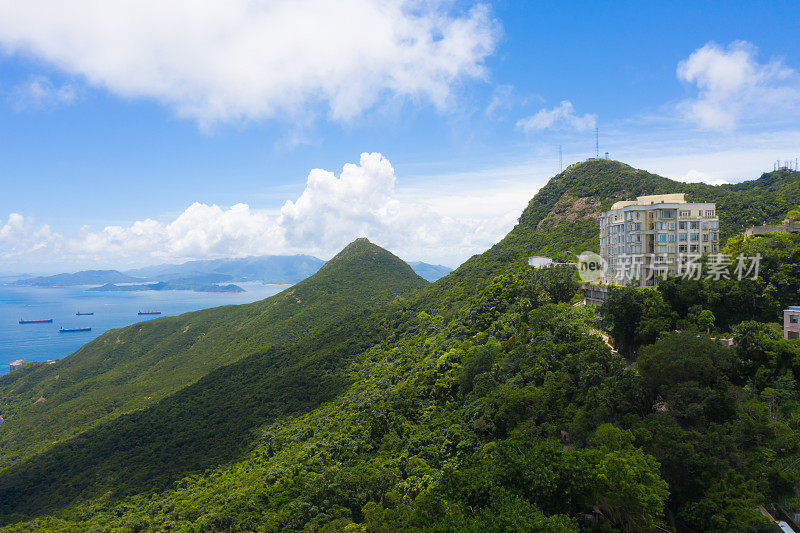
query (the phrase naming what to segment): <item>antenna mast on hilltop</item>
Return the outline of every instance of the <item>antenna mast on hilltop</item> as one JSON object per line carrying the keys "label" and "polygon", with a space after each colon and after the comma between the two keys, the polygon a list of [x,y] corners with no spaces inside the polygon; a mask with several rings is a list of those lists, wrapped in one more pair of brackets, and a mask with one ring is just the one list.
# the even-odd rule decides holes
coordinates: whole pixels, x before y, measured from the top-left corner
{"label": "antenna mast on hilltop", "polygon": [[596,127],[595,133],[596,135],[596,153],[595,158],[599,158],[599,128]]}

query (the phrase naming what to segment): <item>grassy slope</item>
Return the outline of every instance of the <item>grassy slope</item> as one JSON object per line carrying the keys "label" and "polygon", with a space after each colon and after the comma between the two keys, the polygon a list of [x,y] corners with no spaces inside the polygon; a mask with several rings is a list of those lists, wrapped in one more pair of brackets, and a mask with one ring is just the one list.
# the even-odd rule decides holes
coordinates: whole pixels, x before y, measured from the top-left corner
{"label": "grassy slope", "polygon": [[[287,345],[368,308],[391,300],[397,296],[428,284],[400,259],[361,238],[347,247],[314,275],[277,295],[252,304],[222,307],[158,319],[110,331],[53,365],[34,364],[0,378],[0,410],[6,419],[0,428],[0,467],[7,466],[17,459],[125,413],[147,406],[197,380],[214,369],[254,353],[263,353],[267,348]],[[39,397],[47,398],[45,402],[32,404]]]}

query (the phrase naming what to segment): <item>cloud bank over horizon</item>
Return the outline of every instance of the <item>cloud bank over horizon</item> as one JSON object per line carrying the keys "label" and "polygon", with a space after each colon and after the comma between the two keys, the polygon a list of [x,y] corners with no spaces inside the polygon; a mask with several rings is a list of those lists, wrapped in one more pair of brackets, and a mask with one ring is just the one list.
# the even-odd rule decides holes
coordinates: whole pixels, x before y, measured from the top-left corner
{"label": "cloud bank over horizon", "polygon": [[323,169],[313,169],[308,175],[304,191],[294,200],[287,200],[279,211],[254,209],[244,202],[227,207],[194,202],[173,220],[164,222],[148,218],[125,226],[115,225],[96,230],[85,226],[75,236],[64,236],[18,213],[13,213],[0,228],[0,259],[7,270],[14,265],[29,267],[38,263],[44,268],[67,263],[73,264],[122,267],[200,259],[276,254],[306,253],[328,258],[357,237],[366,237],[406,259],[442,262],[452,264],[488,247],[513,226],[520,212],[510,212],[497,216],[451,216],[442,214],[422,201],[402,196],[397,192],[395,171],[388,159],[379,153],[362,153],[358,163],[346,163],[339,175]]}
{"label": "cloud bank over horizon", "polygon": [[442,109],[447,104],[453,84],[468,78],[484,77],[484,61],[495,49],[500,28],[485,5],[477,4],[465,13],[454,14],[446,0],[423,2],[407,0],[312,0],[169,2],[150,0],[123,3],[86,0],[65,3],[53,0],[41,2],[5,2],[0,5],[0,46],[6,53],[32,55],[94,87],[104,89],[120,97],[153,99],[206,127],[219,122],[244,122],[272,118],[305,117],[317,104],[326,107],[331,119],[350,120],[381,100],[404,99],[427,101]]}

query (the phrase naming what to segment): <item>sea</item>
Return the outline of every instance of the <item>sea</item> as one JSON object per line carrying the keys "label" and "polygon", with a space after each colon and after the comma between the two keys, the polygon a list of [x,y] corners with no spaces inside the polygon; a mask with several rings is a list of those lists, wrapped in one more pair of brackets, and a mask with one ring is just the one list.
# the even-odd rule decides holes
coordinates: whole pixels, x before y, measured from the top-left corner
{"label": "sea", "polygon": [[[127,326],[137,322],[156,319],[160,316],[175,316],[191,311],[232,304],[242,304],[257,301],[278,293],[291,285],[267,284],[259,282],[236,282],[246,293],[207,293],[187,291],[86,292],[87,286],[59,287],[55,288],[0,285],[0,375],[8,373],[10,362],[21,359],[27,362],[54,360],[68,356],[87,343],[111,329]],[[18,324],[19,320],[37,320],[53,318],[53,322],[42,324]],[[59,333],[61,326],[65,328],[91,327],[91,331]],[[138,311],[160,311],[162,315],[138,315]],[[79,317],[78,312],[95,314]]]}

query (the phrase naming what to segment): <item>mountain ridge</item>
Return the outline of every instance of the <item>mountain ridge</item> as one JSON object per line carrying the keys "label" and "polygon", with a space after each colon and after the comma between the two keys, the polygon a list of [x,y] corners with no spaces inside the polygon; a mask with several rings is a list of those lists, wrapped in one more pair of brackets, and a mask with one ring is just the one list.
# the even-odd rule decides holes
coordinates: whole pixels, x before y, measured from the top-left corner
{"label": "mountain ridge", "polygon": [[117,270],[86,270],[73,273],[65,273],[48,276],[39,276],[17,280],[12,284],[20,286],[59,287],[81,285],[113,283],[130,283],[146,281],[145,279],[131,276],[123,273]]}
{"label": "mountain ridge", "polygon": [[[269,347],[285,345],[377,304],[390,301],[400,294],[423,287],[428,284],[399,258],[363,238],[350,244],[314,275],[271,297],[251,304],[231,305],[151,320],[108,332],[52,365],[32,364],[16,372],[0,377],[0,406],[7,421],[0,426],[0,444],[5,452],[0,460],[0,470],[27,445],[42,450],[55,441],[125,412],[141,408],[195,381],[213,369]],[[48,428],[38,445],[31,444],[32,427]],[[42,404],[32,405],[26,402],[30,395],[47,398]],[[26,423],[20,427],[15,419],[21,414]]]}
{"label": "mountain ridge", "polygon": [[[656,413],[655,429],[635,425],[626,430],[597,426],[601,421],[624,425],[625,408],[642,403],[636,388],[637,374],[589,328],[593,323],[590,310],[548,303],[569,301],[539,285],[526,260],[547,250],[567,254],[587,242],[577,229],[596,234],[592,214],[617,198],[669,189],[678,183],[616,163],[603,161],[573,168],[571,174],[532,199],[513,230],[485,253],[474,256],[443,279],[299,336],[294,343],[258,351],[206,373],[195,382],[138,411],[98,425],[56,449],[54,457],[43,454],[0,472],[0,498],[4,512],[60,513],[80,526],[99,516],[94,524],[122,527],[124,520],[142,519],[141,527],[154,529],[165,520],[211,530],[342,529],[352,523],[378,531],[387,523],[417,530],[446,518],[442,528],[484,530],[488,524],[506,524],[510,529],[578,531],[567,515],[588,517],[598,505],[591,493],[584,504],[561,484],[580,479],[573,487],[579,492],[599,468],[610,474],[638,468],[633,488],[652,496],[659,514],[666,496],[657,461],[641,449],[675,428],[659,421],[670,413]],[[583,198],[598,164],[609,172],[622,171],[594,201],[581,203],[574,219],[545,219],[567,197]],[[797,176],[790,173],[740,188],[765,193],[790,192],[772,212],[796,201]],[[342,257],[357,253],[369,259],[374,251],[367,242],[357,241]],[[336,262],[324,270],[333,286],[340,285]],[[366,261],[358,276],[371,274],[373,261]],[[695,188],[695,192],[724,191],[728,189]],[[509,496],[514,481],[523,488]],[[113,443],[121,444],[119,456],[113,453]],[[758,195],[738,200],[752,204]],[[695,455],[675,450],[674,456]],[[236,335],[221,340],[236,343]]]}

